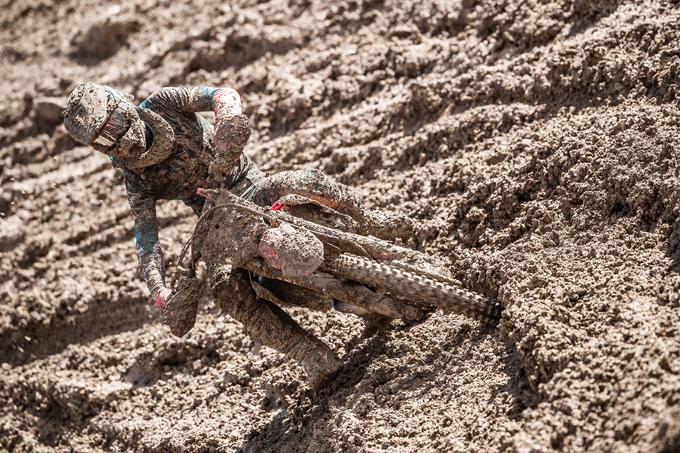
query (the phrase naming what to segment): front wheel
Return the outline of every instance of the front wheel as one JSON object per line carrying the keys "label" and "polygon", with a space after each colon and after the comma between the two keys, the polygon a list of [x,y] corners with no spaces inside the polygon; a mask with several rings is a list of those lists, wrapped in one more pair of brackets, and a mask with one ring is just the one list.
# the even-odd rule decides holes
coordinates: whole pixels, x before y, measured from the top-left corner
{"label": "front wheel", "polygon": [[434,305],[442,309],[464,314],[476,318],[486,320],[497,320],[500,316],[501,307],[497,302],[428,275],[420,275],[415,271],[407,270],[382,262],[377,262],[366,258],[348,254],[341,254],[337,258],[327,261],[323,264],[324,270],[341,278],[358,282],[389,293],[392,297],[429,305]]}

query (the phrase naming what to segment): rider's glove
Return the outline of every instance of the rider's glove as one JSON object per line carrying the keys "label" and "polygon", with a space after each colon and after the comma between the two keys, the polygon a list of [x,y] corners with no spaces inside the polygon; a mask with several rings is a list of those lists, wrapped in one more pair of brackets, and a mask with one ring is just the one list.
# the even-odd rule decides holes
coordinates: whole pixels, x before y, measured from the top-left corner
{"label": "rider's glove", "polygon": [[155,297],[155,305],[157,309],[162,310],[166,305],[172,294],[171,290],[163,286]]}
{"label": "rider's glove", "polygon": [[231,160],[235,160],[239,156],[246,144],[250,136],[250,127],[247,117],[243,114],[226,117],[217,117],[214,132],[214,143],[219,156],[224,159]]}

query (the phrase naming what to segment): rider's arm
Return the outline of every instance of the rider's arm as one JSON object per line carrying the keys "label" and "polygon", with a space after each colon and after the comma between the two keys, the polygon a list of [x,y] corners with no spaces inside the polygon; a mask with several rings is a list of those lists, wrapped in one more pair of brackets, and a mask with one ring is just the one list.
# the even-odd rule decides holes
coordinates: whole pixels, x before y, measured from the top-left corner
{"label": "rider's arm", "polygon": [[219,88],[204,86],[198,87],[165,87],[158,90],[143,102],[140,106],[144,108],[153,106],[164,108],[172,108],[176,110],[188,113],[195,112],[214,111],[217,119],[238,116],[242,114],[242,109],[240,97],[237,91],[230,87]]}
{"label": "rider's arm", "polygon": [[140,106],[144,108],[169,109],[184,113],[207,111],[213,110],[215,114],[215,121],[214,144],[222,163],[227,167],[237,161],[250,136],[250,127],[247,119],[243,113],[239,94],[232,88],[217,88],[205,86],[199,87],[166,87],[158,90],[143,102]]}
{"label": "rider's arm", "polygon": [[164,265],[162,252],[158,235],[158,230],[154,197],[147,192],[131,172],[125,172],[125,177],[129,203],[134,217],[134,222],[136,249],[141,273],[154,300],[164,288]]}

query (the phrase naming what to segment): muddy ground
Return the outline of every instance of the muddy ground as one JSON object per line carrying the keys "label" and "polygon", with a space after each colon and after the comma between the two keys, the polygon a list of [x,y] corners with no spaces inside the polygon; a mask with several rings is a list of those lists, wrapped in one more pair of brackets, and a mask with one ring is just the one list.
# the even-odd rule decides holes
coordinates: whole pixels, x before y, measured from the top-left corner
{"label": "muddy ground", "polygon": [[[167,0],[128,0],[118,7],[103,1],[3,0],[0,14],[1,74],[0,155],[0,450],[29,451],[497,451],[680,451],[680,53],[680,9],[669,2],[561,1],[234,1],[197,0],[193,6]],[[296,311],[295,317],[330,343],[348,364],[335,383],[317,394],[308,390],[300,367],[252,341],[206,297],[194,330],[185,339],[174,338],[158,321],[137,272],[132,225],[121,176],[104,157],[69,140],[61,123],[60,104],[76,83],[89,80],[112,85],[142,99],[160,86],[187,84],[229,85],[238,89],[255,131],[246,150],[266,172],[315,167],[356,188],[369,206],[402,210],[417,220],[424,249],[443,258],[465,286],[496,298],[506,308],[498,327],[487,327],[461,316],[436,312],[420,323],[371,334],[354,316]],[[192,230],[193,214],[178,202],[160,203],[161,242],[170,263]]]}

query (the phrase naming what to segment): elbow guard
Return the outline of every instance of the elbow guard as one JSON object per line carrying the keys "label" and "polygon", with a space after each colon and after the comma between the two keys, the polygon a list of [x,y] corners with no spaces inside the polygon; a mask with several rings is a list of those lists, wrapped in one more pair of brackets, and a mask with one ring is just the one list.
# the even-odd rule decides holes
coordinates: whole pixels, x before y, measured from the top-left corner
{"label": "elbow guard", "polygon": [[231,117],[219,119],[216,126],[214,140],[218,150],[224,154],[235,155],[239,155],[247,143],[250,136],[250,128],[248,120],[244,114]]}
{"label": "elbow guard", "polygon": [[241,114],[230,119],[231,129],[232,127],[231,136],[231,145],[236,149],[242,150],[248,142],[251,132],[251,131],[248,119],[245,115]]}

